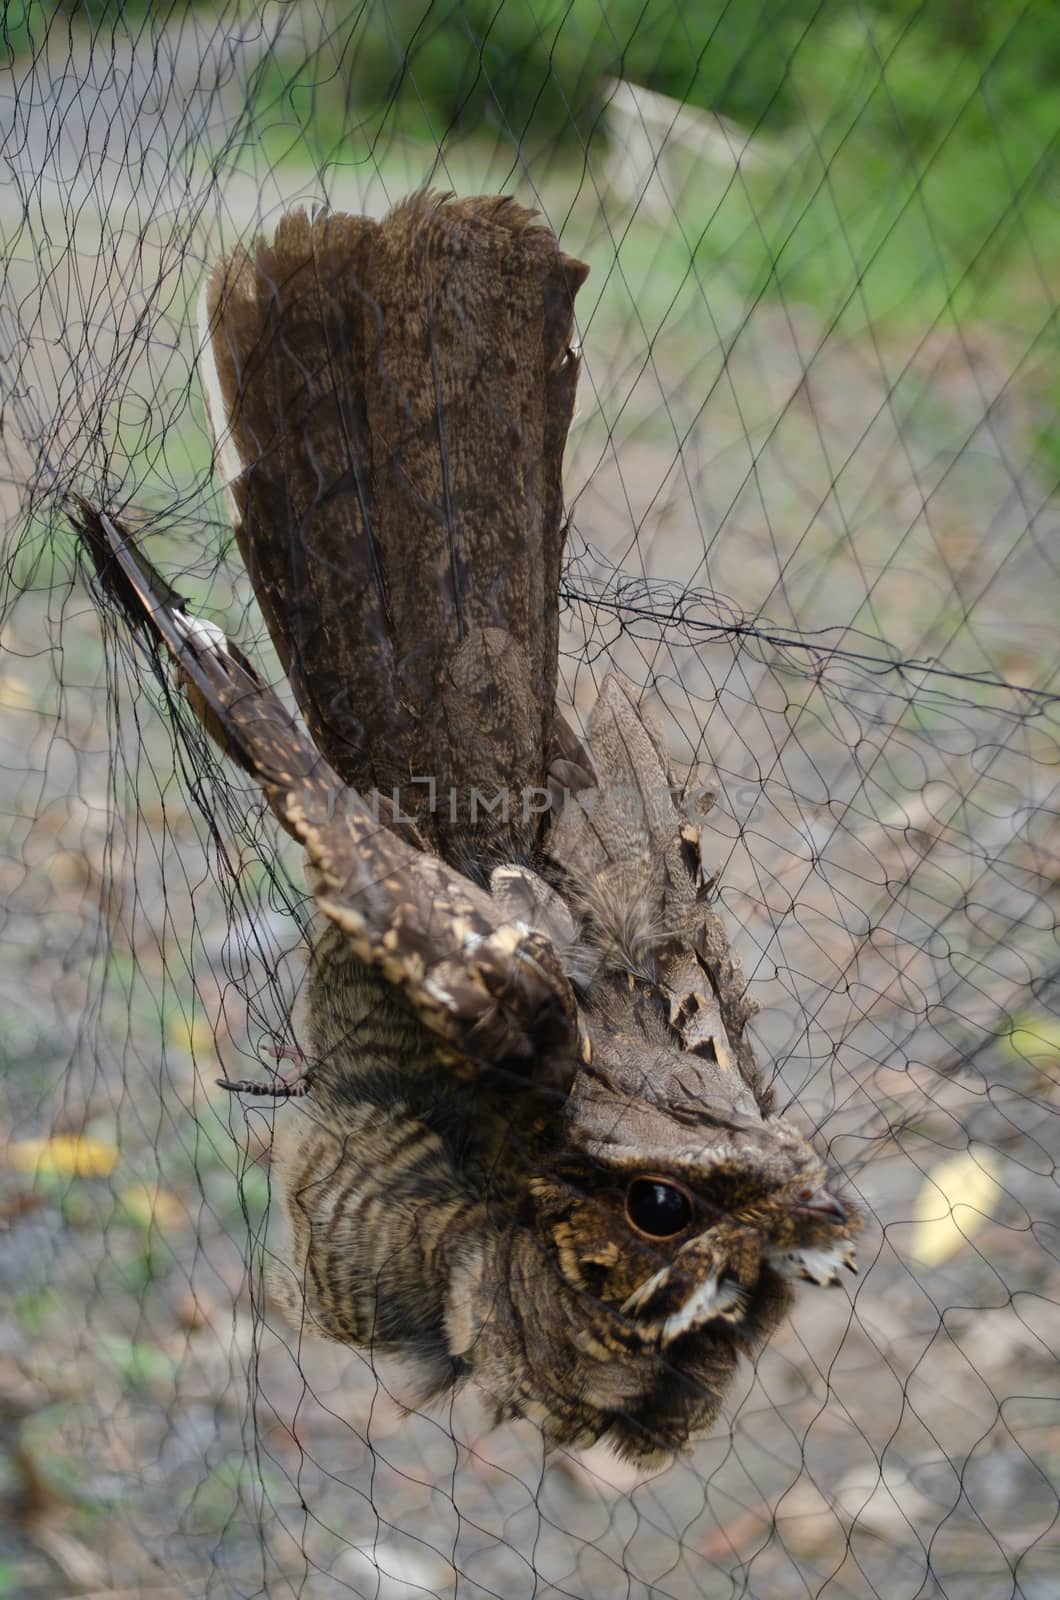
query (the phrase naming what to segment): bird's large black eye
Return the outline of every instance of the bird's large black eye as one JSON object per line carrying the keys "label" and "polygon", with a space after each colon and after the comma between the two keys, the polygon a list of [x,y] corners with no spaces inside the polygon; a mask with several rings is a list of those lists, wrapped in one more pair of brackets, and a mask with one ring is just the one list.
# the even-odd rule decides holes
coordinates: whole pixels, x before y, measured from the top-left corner
{"label": "bird's large black eye", "polygon": [[682,1231],[692,1218],[692,1203],[686,1191],[671,1182],[659,1178],[646,1177],[634,1179],[630,1184],[626,1196],[626,1211],[629,1222],[640,1232],[654,1238],[669,1238]]}

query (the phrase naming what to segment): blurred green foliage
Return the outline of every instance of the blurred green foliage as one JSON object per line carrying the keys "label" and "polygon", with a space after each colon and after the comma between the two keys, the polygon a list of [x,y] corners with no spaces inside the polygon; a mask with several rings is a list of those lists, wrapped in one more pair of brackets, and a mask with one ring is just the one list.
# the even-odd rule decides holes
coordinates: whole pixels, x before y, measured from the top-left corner
{"label": "blurred green foliage", "polygon": [[[1060,90],[1060,8],[1040,0],[835,0],[823,7],[818,0],[567,0],[370,0],[341,28],[337,5],[329,18],[336,54],[332,71],[287,82],[288,91],[314,94],[319,110],[336,124],[393,120],[407,131],[437,139],[451,129],[504,128],[519,139],[586,140],[597,130],[609,79],[620,76],[693,106],[726,114],[755,130],[796,127],[850,100],[855,88],[864,104],[861,128],[919,149],[947,135],[955,107],[963,104],[961,138],[1007,139],[1013,120],[1053,133]],[[276,61],[273,85],[281,89],[284,62]]]}
{"label": "blurred green foliage", "polygon": [[[610,78],[622,76],[687,104],[724,113],[752,128],[794,127],[848,99],[854,86],[870,92],[860,127],[918,148],[947,135],[955,104],[966,102],[960,137],[996,140],[1032,123],[1045,136],[1055,135],[1060,94],[1060,7],[1046,0],[817,0],[368,0],[353,9],[342,0],[306,7],[307,20],[320,16],[334,59],[305,60],[292,77],[281,28],[281,55],[266,62],[259,86],[306,101],[338,129],[358,119],[387,119],[436,139],[457,126],[472,130],[486,124],[563,140],[586,139],[596,130]],[[67,19],[98,28],[178,23],[187,6],[180,0],[1,0],[0,25],[4,39],[15,49],[40,43],[50,23]],[[236,23],[241,8],[228,4],[218,25]],[[215,0],[201,0],[200,12],[217,15]]]}
{"label": "blurred green foliage", "polygon": [[[241,14],[278,22],[275,46],[264,50],[247,90],[246,148],[250,158],[339,168],[354,163],[385,164],[393,137],[422,144],[427,171],[451,135],[520,157],[540,187],[554,171],[571,197],[584,149],[623,137],[621,121],[606,115],[611,80],[618,77],[667,95],[679,106],[722,112],[756,135],[773,161],[724,181],[695,153],[683,153],[674,272],[720,270],[745,295],[785,293],[849,323],[930,322],[948,308],[963,317],[1055,303],[1060,242],[1056,148],[1060,119],[1060,7],[1048,0],[691,0],[366,0],[354,9],[344,0],[291,0],[284,6],[201,5],[202,25],[232,27]],[[139,32],[180,21],[184,0],[27,0],[3,6],[3,28],[11,49],[38,42],[49,21]],[[659,242],[658,215],[643,218]],[[447,187],[460,163],[438,179]]]}
{"label": "blurred green foliage", "polygon": [[152,12],[163,13],[164,8],[152,4],[152,0],[0,0],[0,43],[8,58],[34,52],[41,47],[53,24],[64,28],[67,23],[75,21],[95,26],[108,22],[118,26],[144,21]]}
{"label": "blurred green foliage", "polygon": [[[329,43],[307,55],[281,48],[263,59],[254,89],[255,132],[274,161],[305,154],[321,165],[384,161],[393,134],[421,143],[428,157],[455,136],[516,153],[540,189],[553,171],[570,197],[577,185],[573,167],[588,146],[629,137],[629,124],[606,116],[613,77],[671,96],[676,105],[723,113],[756,135],[767,161],[733,179],[673,143],[676,230],[645,209],[646,241],[660,278],[657,251],[678,246],[670,277],[717,270],[746,296],[783,292],[849,324],[903,323],[924,326],[951,308],[955,317],[1007,315],[1013,301],[1030,312],[1055,298],[1060,236],[1055,150],[1060,122],[1060,7],[1040,0],[780,0],[445,0],[368,0],[352,21],[338,4],[327,13]],[[444,187],[460,170],[448,153]]]}

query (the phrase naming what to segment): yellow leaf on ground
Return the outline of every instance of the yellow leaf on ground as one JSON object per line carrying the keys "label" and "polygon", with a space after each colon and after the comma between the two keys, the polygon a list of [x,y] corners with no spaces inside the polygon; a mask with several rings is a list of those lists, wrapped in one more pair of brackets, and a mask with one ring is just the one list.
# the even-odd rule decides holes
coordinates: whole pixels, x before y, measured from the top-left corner
{"label": "yellow leaf on ground", "polygon": [[32,708],[34,704],[33,692],[22,680],[10,675],[0,676],[0,710],[23,710]]}
{"label": "yellow leaf on ground", "polygon": [[1060,1062],[1060,1019],[1049,1016],[1028,1016],[1017,1019],[1004,1042],[1013,1055],[1024,1062],[1045,1064]]}
{"label": "yellow leaf on ground", "polygon": [[996,1158],[984,1151],[962,1153],[940,1163],[925,1179],[916,1198],[913,1214],[914,1226],[911,1253],[924,1265],[935,1266],[949,1259],[988,1221],[1001,1195]]}
{"label": "yellow leaf on ground", "polygon": [[89,1177],[106,1177],[113,1171],[118,1159],[118,1151],[114,1146],[99,1140],[80,1135],[56,1135],[49,1138],[30,1139],[13,1143],[7,1148],[8,1162],[17,1170],[39,1177],[64,1176]]}
{"label": "yellow leaf on ground", "polygon": [[177,1012],[166,1019],[165,1030],[168,1038],[185,1052],[193,1057],[216,1054],[215,1033],[207,1018],[199,1016],[191,1019]]}
{"label": "yellow leaf on ground", "polygon": [[187,1210],[170,1190],[146,1184],[136,1184],[122,1189],[118,1195],[119,1203],[129,1219],[145,1230],[154,1229],[164,1233],[171,1233],[188,1222]]}

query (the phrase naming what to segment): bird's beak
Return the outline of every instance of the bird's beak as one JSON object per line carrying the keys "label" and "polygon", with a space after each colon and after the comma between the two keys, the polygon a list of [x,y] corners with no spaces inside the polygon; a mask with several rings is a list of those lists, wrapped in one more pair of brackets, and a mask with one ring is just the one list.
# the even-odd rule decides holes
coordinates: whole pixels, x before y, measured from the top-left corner
{"label": "bird's beak", "polygon": [[848,1213],[840,1200],[825,1188],[820,1188],[808,1199],[799,1203],[799,1210],[822,1220],[832,1221],[838,1224],[845,1224],[848,1219]]}

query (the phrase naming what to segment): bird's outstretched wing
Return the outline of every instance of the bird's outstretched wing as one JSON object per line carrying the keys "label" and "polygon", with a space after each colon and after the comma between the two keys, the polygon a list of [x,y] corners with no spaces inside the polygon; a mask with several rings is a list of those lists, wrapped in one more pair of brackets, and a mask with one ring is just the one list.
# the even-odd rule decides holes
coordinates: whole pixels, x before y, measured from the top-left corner
{"label": "bird's outstretched wing", "polygon": [[464,1060],[526,1077],[549,1089],[566,1088],[578,1058],[578,1024],[574,996],[548,940],[506,921],[485,893],[423,847],[406,824],[404,837],[337,775],[243,653],[216,626],[189,615],[185,602],[137,549],[128,530],[78,496],[70,516],[89,553],[102,588],[118,603],[133,627],[172,659],[192,710],[220,747],[255,778],[282,826],[305,847],[312,891],[321,913],[341,929],[357,959],[374,969],[409,1003],[422,1022]]}

